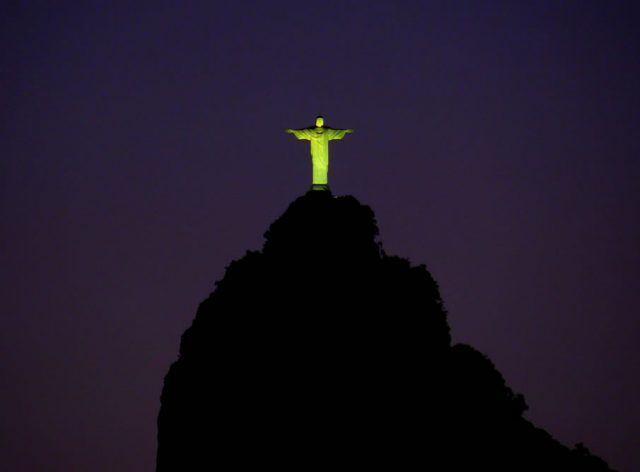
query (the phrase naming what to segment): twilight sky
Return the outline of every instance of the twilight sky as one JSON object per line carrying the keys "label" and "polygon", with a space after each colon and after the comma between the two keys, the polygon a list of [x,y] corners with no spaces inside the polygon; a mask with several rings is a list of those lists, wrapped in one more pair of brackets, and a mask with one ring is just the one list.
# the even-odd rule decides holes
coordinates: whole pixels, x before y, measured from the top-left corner
{"label": "twilight sky", "polygon": [[156,422],[163,376],[177,355],[180,337],[230,261],[260,247],[266,227],[311,184],[308,145],[283,132],[284,128],[309,126],[320,112],[331,127],[353,127],[356,133],[332,144],[330,182],[335,194],[351,194],[375,210],[386,251],[426,265],[440,284],[455,342],[467,342],[488,355],[514,390],[524,394],[530,407],[527,417],[568,446],[580,441],[622,471],[640,470],[640,218],[640,12],[636,2],[578,1],[325,1],[321,2],[213,1],[155,2],[4,2],[0,10],[0,408],[1,471],[138,471],[154,469]]}

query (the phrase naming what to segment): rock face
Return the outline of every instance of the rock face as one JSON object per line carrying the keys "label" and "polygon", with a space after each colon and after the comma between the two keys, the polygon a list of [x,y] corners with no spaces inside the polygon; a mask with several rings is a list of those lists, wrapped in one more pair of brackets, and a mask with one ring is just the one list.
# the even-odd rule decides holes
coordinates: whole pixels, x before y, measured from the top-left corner
{"label": "rock face", "polygon": [[521,417],[526,405],[522,396],[514,394],[490,361],[468,345],[452,346],[445,312],[436,283],[424,266],[412,266],[407,260],[386,255],[377,241],[378,231],[372,210],[351,196],[335,198],[327,192],[311,192],[297,199],[268,230],[262,252],[248,252],[242,259],[232,262],[213,293],[200,305],[195,320],[182,337],[179,357],[166,375],[158,421],[157,472],[272,467],[291,470],[379,467],[394,470],[428,468],[439,470],[487,469],[500,470],[609,470],[604,461],[589,454],[587,448],[568,449]]}

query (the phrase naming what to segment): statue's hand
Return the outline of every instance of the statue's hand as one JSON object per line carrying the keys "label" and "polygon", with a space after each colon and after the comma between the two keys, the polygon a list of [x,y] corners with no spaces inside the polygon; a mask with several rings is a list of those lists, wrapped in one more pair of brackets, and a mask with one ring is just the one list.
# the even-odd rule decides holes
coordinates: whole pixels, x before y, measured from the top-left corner
{"label": "statue's hand", "polygon": [[352,133],[355,131],[352,129],[346,129],[345,131],[348,135],[348,133]]}
{"label": "statue's hand", "polygon": [[286,134],[287,133],[291,133],[289,134],[293,133],[293,129],[285,129]]}

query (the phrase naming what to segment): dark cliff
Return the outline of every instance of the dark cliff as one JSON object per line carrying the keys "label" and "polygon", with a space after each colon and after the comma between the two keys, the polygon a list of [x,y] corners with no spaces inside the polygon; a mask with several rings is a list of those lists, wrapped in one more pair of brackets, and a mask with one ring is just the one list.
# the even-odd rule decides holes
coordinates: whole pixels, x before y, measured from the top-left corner
{"label": "dark cliff", "polygon": [[489,359],[468,345],[451,345],[448,323],[437,284],[424,266],[413,266],[405,259],[385,255],[377,241],[378,230],[372,210],[352,197],[333,198],[328,192],[311,192],[297,199],[268,230],[262,252],[250,252],[230,265],[213,293],[200,305],[193,324],[182,336],[179,359],[172,365],[165,379],[158,422],[158,447],[157,468],[158,472],[239,468],[271,465],[282,469],[301,470],[319,467],[379,467],[393,469],[431,467],[441,470],[471,469],[608,471],[606,463],[583,448],[569,449],[523,418],[526,402],[508,387]]}

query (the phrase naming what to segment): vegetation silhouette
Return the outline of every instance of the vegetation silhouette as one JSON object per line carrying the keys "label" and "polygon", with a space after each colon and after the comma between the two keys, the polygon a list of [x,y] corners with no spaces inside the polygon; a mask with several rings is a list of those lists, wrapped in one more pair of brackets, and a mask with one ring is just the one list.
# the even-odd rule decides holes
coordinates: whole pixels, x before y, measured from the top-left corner
{"label": "vegetation silhouette", "polygon": [[310,192],[294,201],[266,233],[262,252],[250,252],[231,264],[211,295],[199,307],[193,323],[182,336],[179,358],[166,374],[158,420],[157,472],[239,468],[272,465],[285,470],[374,467],[395,470],[423,467],[445,470],[483,469],[519,471],[537,470],[608,471],[607,464],[580,444],[574,450],[564,446],[521,416],[527,407],[523,396],[513,393],[489,359],[468,345],[452,345],[439,287],[424,265],[413,266],[405,259],[386,255],[378,241],[378,231],[373,211],[350,196],[335,198],[328,192]]}

